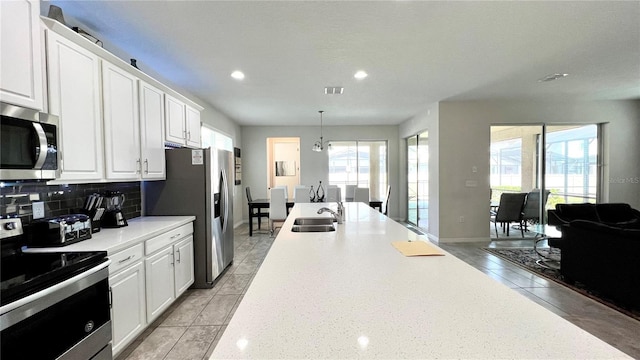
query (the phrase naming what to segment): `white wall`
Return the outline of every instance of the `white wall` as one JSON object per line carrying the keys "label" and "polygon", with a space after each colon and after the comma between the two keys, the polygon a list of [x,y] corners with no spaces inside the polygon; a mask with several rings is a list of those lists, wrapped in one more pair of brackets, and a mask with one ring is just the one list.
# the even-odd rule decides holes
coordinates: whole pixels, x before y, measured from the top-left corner
{"label": "white wall", "polygon": [[[261,127],[257,126],[244,126],[242,130],[243,145],[242,149],[243,163],[243,188],[249,185],[253,198],[267,198],[267,137],[300,137],[300,183],[316,187],[319,181],[328,182],[328,163],[327,152],[315,152],[311,150],[315,142],[319,140],[320,132],[319,126],[296,126],[292,127],[278,126]],[[389,212],[389,216],[398,217],[398,201],[399,179],[400,172],[398,126],[323,126],[323,135],[325,140],[388,140],[389,183],[392,191]],[[245,197],[243,201],[243,213],[244,219],[248,220],[248,210]]]}
{"label": "white wall", "polygon": [[[608,202],[625,202],[636,208],[640,208],[640,183],[634,180],[640,177],[640,100],[628,101],[576,101],[572,102],[526,101],[440,102],[439,107],[439,142],[437,146],[440,172],[432,174],[431,179],[438,178],[440,183],[430,182],[430,187],[436,188],[439,195],[439,233],[435,234],[440,241],[488,240],[489,236],[488,214],[490,125],[527,124],[572,124],[605,123],[604,148],[607,155],[604,160],[605,182],[604,200]],[[465,187],[465,179],[478,181],[478,186],[474,188]],[[465,216],[465,223],[457,222],[460,216]],[[474,165],[478,168],[477,174],[470,171]]]}

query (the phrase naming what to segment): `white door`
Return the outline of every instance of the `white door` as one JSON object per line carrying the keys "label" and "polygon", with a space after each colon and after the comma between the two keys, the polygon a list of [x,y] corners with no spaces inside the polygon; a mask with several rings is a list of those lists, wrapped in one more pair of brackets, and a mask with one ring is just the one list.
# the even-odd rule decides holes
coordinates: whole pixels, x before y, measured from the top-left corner
{"label": "white door", "polygon": [[[288,191],[287,195],[288,199],[293,199],[295,186],[300,184],[300,175],[299,166],[300,162],[299,147],[299,138],[269,138],[270,150],[271,158],[269,162],[270,167],[269,171],[271,182],[269,187],[282,186],[287,186]],[[305,184],[308,185],[317,185],[315,184]],[[325,190],[326,192],[326,183]]]}
{"label": "white door", "polygon": [[43,94],[41,48],[39,19],[40,11],[40,2],[36,0],[21,0],[19,1],[0,1],[0,53],[2,57],[0,64],[0,100],[9,103],[39,110],[43,110]]}
{"label": "white door", "polygon": [[103,108],[105,139],[105,152],[106,174],[107,179],[134,180],[139,179],[141,175],[142,162],[140,155],[139,111],[138,104],[138,79],[126,71],[103,60],[102,62]]}
{"label": "white door", "polygon": [[140,102],[140,139],[141,143],[142,179],[165,179],[164,123],[164,93],[160,90],[142,81],[139,82]]}
{"label": "white door", "polygon": [[193,245],[193,236],[190,236],[182,241],[174,245],[175,271],[175,298],[179,297],[194,281]]}
{"label": "white door", "polygon": [[135,338],[146,327],[145,312],[144,266],[142,262],[139,263],[125,270],[114,276],[109,278],[112,301],[111,315],[112,327],[113,353],[116,354]]}
{"label": "white door", "polygon": [[175,299],[174,292],[174,284],[175,282],[173,260],[173,247],[169,246],[158,253],[146,259],[145,260],[146,289],[147,321],[148,324],[152,323]]}
{"label": "white door", "polygon": [[166,117],[165,124],[165,130],[166,141],[178,144],[185,144],[186,133],[185,114],[185,105],[177,99],[167,94],[165,96]]}
{"label": "white door", "polygon": [[47,47],[49,94],[49,112],[60,117],[59,138],[59,147],[61,175],[59,180],[101,180],[104,176],[100,88],[100,61],[97,56],[51,31],[47,31]]}

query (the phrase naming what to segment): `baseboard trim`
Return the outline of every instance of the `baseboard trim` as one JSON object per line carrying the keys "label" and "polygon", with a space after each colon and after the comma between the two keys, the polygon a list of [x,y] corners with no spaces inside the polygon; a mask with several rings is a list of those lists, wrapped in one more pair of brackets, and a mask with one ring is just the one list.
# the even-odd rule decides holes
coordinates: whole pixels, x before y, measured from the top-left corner
{"label": "baseboard trim", "polygon": [[476,242],[489,242],[492,240],[488,237],[477,237],[475,238],[441,238],[439,239],[439,243],[464,243],[469,242],[467,243]]}

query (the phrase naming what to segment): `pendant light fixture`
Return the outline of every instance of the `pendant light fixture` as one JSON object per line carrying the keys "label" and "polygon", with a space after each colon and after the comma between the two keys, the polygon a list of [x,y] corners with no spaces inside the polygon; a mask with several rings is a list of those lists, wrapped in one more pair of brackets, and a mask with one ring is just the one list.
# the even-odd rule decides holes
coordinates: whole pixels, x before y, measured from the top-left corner
{"label": "pendant light fixture", "polygon": [[[324,150],[323,132],[322,133],[323,127],[323,112],[325,112],[321,110],[317,112],[321,113],[320,114],[321,129],[320,140],[315,142],[314,146],[313,146],[312,150],[316,152],[320,152]],[[330,148],[330,144],[328,144],[326,148]]]}

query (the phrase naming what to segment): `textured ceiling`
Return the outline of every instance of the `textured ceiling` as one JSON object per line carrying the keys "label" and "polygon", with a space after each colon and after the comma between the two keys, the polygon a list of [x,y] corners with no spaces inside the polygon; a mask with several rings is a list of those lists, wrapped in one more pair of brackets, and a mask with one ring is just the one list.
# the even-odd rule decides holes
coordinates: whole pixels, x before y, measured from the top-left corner
{"label": "textured ceiling", "polygon": [[[141,70],[149,69],[207,102],[242,125],[318,125],[318,110],[325,110],[324,123],[328,125],[397,124],[423,111],[431,103],[446,100],[523,99],[541,98],[616,99],[640,98],[640,1],[584,1],[482,2],[392,1],[51,1],[63,9],[65,16],[72,17],[105,40],[136,59]],[[550,82],[538,82],[539,77],[558,72],[571,74],[565,78]],[[344,86],[343,95],[324,95],[324,86]],[[233,70],[242,70],[247,77],[240,82],[229,77]],[[366,70],[370,76],[360,81],[352,77],[357,70]]]}

